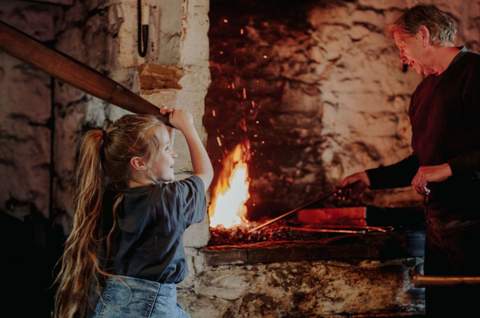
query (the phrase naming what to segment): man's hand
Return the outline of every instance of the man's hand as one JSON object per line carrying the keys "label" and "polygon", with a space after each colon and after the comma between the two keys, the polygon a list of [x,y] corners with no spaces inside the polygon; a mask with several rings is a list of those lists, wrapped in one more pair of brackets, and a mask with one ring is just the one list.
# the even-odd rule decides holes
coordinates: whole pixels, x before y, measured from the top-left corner
{"label": "man's hand", "polygon": [[441,182],[445,180],[451,176],[452,172],[450,167],[448,163],[438,165],[430,166],[421,166],[418,170],[411,183],[414,188],[418,193],[423,195],[427,194],[428,190],[427,186],[428,182]]}
{"label": "man's hand", "polygon": [[340,188],[336,195],[340,200],[351,199],[359,199],[361,195],[370,185],[370,181],[368,176],[366,172],[362,171],[351,175],[347,177],[340,181]]}
{"label": "man's hand", "polygon": [[365,185],[367,187],[371,186],[370,185],[370,181],[368,176],[366,172],[364,171],[363,171],[348,176],[340,181],[340,186],[343,187],[354,183],[358,181],[359,181]]}

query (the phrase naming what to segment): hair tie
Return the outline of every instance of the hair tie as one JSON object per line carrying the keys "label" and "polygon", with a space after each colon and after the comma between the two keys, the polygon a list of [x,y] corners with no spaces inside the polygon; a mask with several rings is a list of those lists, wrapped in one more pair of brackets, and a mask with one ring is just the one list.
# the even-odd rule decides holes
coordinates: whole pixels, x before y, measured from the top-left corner
{"label": "hair tie", "polygon": [[102,129],[101,128],[102,134],[102,138],[104,143],[108,137],[108,134],[106,130]]}

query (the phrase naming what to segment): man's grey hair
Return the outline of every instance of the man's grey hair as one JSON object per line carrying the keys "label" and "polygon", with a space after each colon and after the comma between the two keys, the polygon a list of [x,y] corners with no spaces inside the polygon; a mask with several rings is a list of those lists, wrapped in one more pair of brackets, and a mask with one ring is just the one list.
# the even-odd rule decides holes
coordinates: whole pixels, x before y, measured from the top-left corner
{"label": "man's grey hair", "polygon": [[414,36],[422,25],[428,29],[430,33],[430,40],[432,44],[442,46],[448,46],[453,44],[455,40],[457,31],[457,26],[455,20],[448,13],[443,11],[432,5],[417,5],[405,11],[394,23],[389,26],[390,33],[397,31],[401,31]]}

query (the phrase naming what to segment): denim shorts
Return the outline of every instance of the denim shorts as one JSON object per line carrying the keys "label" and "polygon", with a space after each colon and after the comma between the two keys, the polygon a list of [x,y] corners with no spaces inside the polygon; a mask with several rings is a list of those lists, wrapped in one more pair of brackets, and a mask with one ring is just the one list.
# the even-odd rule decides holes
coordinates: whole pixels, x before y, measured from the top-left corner
{"label": "denim shorts", "polygon": [[191,317],[177,304],[176,284],[163,284],[156,282],[137,278],[122,276],[113,276],[107,280],[104,288],[100,297],[98,298],[94,313],[89,317],[94,318],[135,318],[187,318]]}

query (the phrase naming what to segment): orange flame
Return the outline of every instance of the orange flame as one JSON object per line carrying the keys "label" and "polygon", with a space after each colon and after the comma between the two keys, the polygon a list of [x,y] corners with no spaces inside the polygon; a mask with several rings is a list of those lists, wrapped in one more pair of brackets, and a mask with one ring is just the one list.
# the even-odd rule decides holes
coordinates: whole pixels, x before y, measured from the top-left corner
{"label": "orange flame", "polygon": [[211,203],[209,207],[210,227],[216,227],[222,225],[227,228],[247,223],[246,217],[247,211],[246,202],[249,198],[249,179],[247,162],[249,158],[249,144],[248,140],[237,145],[233,151],[224,159],[222,166],[223,167],[219,175],[218,180],[211,193]]}

